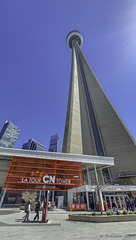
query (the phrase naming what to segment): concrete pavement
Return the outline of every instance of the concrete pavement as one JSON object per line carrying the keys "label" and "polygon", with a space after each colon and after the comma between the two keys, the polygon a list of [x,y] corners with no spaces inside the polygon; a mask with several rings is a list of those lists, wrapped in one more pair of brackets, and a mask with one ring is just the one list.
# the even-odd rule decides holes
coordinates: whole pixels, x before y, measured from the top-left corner
{"label": "concrete pavement", "polygon": [[[121,239],[125,240],[127,239],[132,240],[136,240],[136,222],[132,222],[110,223],[94,223],[78,222],[68,221],[68,214],[75,214],[75,212],[71,212],[67,212],[63,210],[57,210],[53,212],[49,212],[48,215],[49,222],[47,224],[37,223],[22,223],[22,218],[25,214],[24,211],[20,211],[19,209],[0,209],[0,239],[5,240],[39,240],[43,239],[54,240],[72,240],[76,239],[81,240],[81,239],[92,240],[105,240],[103,239],[111,240],[116,239],[121,240]],[[35,213],[31,211],[30,216],[30,220],[33,220]],[[41,218],[41,212],[40,215]]]}

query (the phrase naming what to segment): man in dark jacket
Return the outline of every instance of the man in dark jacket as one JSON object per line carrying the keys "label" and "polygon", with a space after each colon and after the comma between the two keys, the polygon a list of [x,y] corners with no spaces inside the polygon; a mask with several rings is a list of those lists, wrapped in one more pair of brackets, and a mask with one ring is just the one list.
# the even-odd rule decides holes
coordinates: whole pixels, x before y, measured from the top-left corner
{"label": "man in dark jacket", "polygon": [[112,201],[112,204],[113,212],[117,212],[117,207],[114,201]]}
{"label": "man in dark jacket", "polygon": [[36,216],[35,214],[34,221],[36,220],[36,217],[38,222],[39,218],[39,214],[40,206],[40,202],[38,201],[35,208]]}
{"label": "man in dark jacket", "polygon": [[126,197],[125,200],[127,211],[130,210],[131,210],[130,201],[128,197]]}

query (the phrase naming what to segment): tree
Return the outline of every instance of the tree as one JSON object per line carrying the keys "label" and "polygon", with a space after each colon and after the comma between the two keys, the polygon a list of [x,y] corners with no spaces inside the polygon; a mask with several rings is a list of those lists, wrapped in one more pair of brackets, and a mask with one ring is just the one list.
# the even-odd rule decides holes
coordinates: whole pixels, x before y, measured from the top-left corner
{"label": "tree", "polygon": [[[102,196],[102,191],[105,187],[106,186],[111,184],[111,181],[108,175],[104,175],[101,168],[97,169],[96,170],[96,166],[94,163],[94,170],[89,171],[89,169],[87,169],[87,180],[88,184],[93,186],[98,197],[98,201],[100,205],[100,211],[102,216],[104,208]],[[104,170],[106,170],[105,173],[107,172],[107,169]]]}
{"label": "tree", "polygon": [[35,206],[35,201],[38,195],[37,196],[37,191],[24,191],[22,194],[22,196],[23,200],[27,203],[29,201],[32,208],[36,207]]}

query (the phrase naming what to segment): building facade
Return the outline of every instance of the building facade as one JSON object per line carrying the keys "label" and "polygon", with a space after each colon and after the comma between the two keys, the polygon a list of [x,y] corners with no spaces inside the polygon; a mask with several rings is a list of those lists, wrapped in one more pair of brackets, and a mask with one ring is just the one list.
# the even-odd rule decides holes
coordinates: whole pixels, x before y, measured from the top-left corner
{"label": "building facade", "polygon": [[0,147],[13,148],[15,145],[17,139],[20,132],[20,129],[12,123],[7,121],[6,121],[0,133]]}
{"label": "building facade", "polygon": [[52,135],[50,139],[49,152],[62,152],[62,143],[59,135],[57,134],[53,135]]}
{"label": "building facade", "polygon": [[80,33],[76,31],[68,33],[67,40],[67,45],[72,51],[72,61],[71,76],[69,94],[65,127],[62,152],[67,153],[71,153],[114,157],[115,161],[115,166],[111,168],[108,172],[114,184],[115,183],[122,183],[136,184],[136,142],[105,93],[94,74],[81,50],[83,39]]}
{"label": "building facade", "polygon": [[[23,149],[19,149],[1,148],[0,151],[0,207],[4,204],[5,207],[8,204],[14,204],[15,205],[22,204],[21,199],[22,194],[22,190],[34,189],[33,186],[38,192],[41,190],[45,191],[48,186],[50,191],[54,190],[60,195],[59,189],[54,189],[54,180],[56,184],[56,188],[63,186],[72,188],[74,187],[73,183],[81,185],[82,176],[81,163],[83,169],[87,164],[92,170],[95,164],[97,168],[109,166],[114,166],[114,159],[112,158],[106,157],[90,156],[70,154],[42,151],[28,151]],[[23,189],[21,186],[22,184],[27,184]],[[7,185],[6,180],[9,182],[7,183],[12,185],[9,186]],[[30,188],[28,187],[28,183],[32,187]],[[78,176],[78,178],[75,178],[75,174]],[[20,181],[20,187],[17,185]],[[12,183],[14,182],[14,190]],[[13,167],[15,171],[13,174]],[[13,181],[13,177],[16,179]],[[15,166],[17,162],[17,167]],[[16,178],[18,175],[18,180]],[[4,190],[1,189],[4,187]],[[12,171],[10,174],[10,170]]]}
{"label": "building facade", "polygon": [[22,149],[31,150],[42,151],[46,151],[47,150],[46,146],[45,146],[33,139],[29,139],[28,142],[23,144]]}

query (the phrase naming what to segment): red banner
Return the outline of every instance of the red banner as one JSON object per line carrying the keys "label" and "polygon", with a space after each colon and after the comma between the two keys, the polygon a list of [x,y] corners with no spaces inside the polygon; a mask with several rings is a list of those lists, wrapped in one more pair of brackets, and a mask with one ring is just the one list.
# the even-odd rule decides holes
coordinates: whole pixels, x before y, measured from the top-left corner
{"label": "red banner", "polygon": [[86,211],[86,204],[84,203],[79,204],[71,203],[70,203],[69,207],[70,205],[70,211],[74,211],[72,210],[76,211],[75,210],[79,211],[83,210]]}

